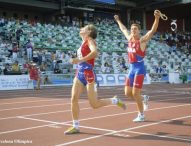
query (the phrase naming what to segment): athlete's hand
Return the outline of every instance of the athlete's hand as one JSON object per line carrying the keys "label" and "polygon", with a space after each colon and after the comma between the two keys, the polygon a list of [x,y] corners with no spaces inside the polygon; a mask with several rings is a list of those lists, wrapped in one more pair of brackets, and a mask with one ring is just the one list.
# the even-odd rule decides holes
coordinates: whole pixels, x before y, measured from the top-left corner
{"label": "athlete's hand", "polygon": [[72,58],[71,60],[70,58],[70,63],[75,64],[81,63],[79,62],[81,61],[77,58]]}
{"label": "athlete's hand", "polygon": [[119,20],[119,16],[118,15],[114,15],[114,18],[117,22]]}
{"label": "athlete's hand", "polygon": [[158,20],[161,16],[161,12],[159,10],[155,10],[154,13],[155,18],[158,18]]}

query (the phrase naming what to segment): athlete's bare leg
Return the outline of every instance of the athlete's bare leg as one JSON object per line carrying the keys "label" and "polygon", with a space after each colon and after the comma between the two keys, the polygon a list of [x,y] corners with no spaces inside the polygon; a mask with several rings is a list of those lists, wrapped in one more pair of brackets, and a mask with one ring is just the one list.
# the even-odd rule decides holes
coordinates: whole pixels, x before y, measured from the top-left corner
{"label": "athlete's bare leg", "polygon": [[141,113],[143,113],[143,104],[142,100],[143,98],[141,94],[141,89],[133,87],[132,92],[134,98],[137,104],[138,111]]}
{"label": "athlete's bare leg", "polygon": [[133,96],[132,91],[132,87],[127,86],[126,85],[124,89],[125,93],[125,96],[129,98],[134,99]]}
{"label": "athlete's bare leg", "polygon": [[78,100],[81,94],[81,92],[82,94],[85,88],[83,84],[75,77],[73,82],[71,97],[71,107],[73,120],[78,120],[79,116],[79,111],[80,111],[79,107]]}
{"label": "athlete's bare leg", "polygon": [[88,83],[87,86],[87,93],[90,105],[93,107],[91,108],[97,108],[105,106],[112,104],[112,103],[111,99],[98,99],[97,96],[97,88],[95,82],[91,82],[93,83]]}

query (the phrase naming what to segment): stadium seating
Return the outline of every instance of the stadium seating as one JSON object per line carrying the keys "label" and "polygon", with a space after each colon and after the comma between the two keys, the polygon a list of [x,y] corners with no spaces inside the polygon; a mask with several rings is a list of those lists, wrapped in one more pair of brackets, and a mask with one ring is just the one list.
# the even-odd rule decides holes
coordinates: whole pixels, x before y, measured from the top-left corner
{"label": "stadium seating", "polygon": [[[71,54],[68,50],[76,51],[79,47],[81,42],[81,38],[79,36],[79,25],[68,25],[64,26],[58,25],[36,23],[34,26],[26,21],[22,21],[21,20],[19,24],[16,20],[11,20],[5,25],[0,28],[1,34],[3,34],[0,41],[0,51],[1,61],[0,66],[3,70],[3,65],[7,63],[11,64],[13,60],[9,57],[7,57],[9,53],[8,50],[11,50],[11,42],[7,41],[9,37],[10,32],[15,31],[18,29],[22,29],[23,33],[20,38],[20,47],[25,48],[26,41],[30,39],[35,48],[42,49],[45,56],[45,60],[53,61],[51,57],[51,52],[58,50],[65,51],[67,58],[63,58],[62,62],[63,62],[60,66],[64,73],[67,73],[66,68],[64,68],[65,64],[69,64],[68,60],[69,60]],[[120,64],[122,57],[126,62],[127,69],[128,68],[126,48],[128,43],[123,35],[120,31],[117,25],[113,20],[104,19],[99,23],[95,23],[98,30],[98,36],[97,40],[98,48],[100,55],[97,60],[98,63],[95,64],[96,71],[99,73],[126,73],[127,71],[123,69]],[[170,51],[171,49],[166,42],[161,42],[156,38],[160,38],[157,33],[154,38],[149,43],[146,51],[147,55],[145,58],[145,65],[148,73],[155,73],[156,67],[161,66],[165,66],[164,71],[166,74],[170,71],[175,70],[180,63],[184,66],[191,66],[191,55],[188,56],[179,50],[174,51]],[[18,59],[20,66],[27,61],[23,59],[21,59],[23,55],[22,54]],[[3,45],[5,40],[7,45]],[[50,67],[52,63],[49,63],[49,69]],[[101,70],[99,69],[101,65]],[[145,31],[142,32],[145,33]],[[104,65],[107,64],[107,66]]]}

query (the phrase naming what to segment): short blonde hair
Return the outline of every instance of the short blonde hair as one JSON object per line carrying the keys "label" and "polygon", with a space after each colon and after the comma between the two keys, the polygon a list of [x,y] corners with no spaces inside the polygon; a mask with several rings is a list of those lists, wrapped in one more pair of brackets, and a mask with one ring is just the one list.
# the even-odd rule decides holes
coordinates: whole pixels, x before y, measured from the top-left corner
{"label": "short blonde hair", "polygon": [[96,27],[92,24],[90,24],[86,26],[89,32],[90,32],[89,36],[94,39],[96,39],[97,35],[97,31]]}
{"label": "short blonde hair", "polygon": [[141,29],[141,28],[140,24],[136,23],[131,24],[131,27],[134,26],[136,26],[140,31]]}

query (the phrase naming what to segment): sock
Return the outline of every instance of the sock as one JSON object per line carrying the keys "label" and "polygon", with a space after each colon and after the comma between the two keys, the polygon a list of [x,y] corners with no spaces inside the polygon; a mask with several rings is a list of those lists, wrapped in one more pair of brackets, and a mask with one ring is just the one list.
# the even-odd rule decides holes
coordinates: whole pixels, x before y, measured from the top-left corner
{"label": "sock", "polygon": [[116,98],[111,98],[111,100],[112,104],[116,105],[118,103],[118,99]]}
{"label": "sock", "polygon": [[79,120],[73,120],[73,127],[76,127],[74,128],[79,129]]}
{"label": "sock", "polygon": [[143,112],[139,112],[140,117],[141,116],[144,116],[144,113]]}

